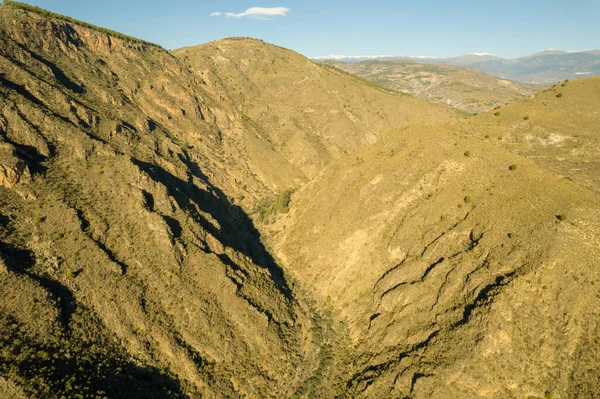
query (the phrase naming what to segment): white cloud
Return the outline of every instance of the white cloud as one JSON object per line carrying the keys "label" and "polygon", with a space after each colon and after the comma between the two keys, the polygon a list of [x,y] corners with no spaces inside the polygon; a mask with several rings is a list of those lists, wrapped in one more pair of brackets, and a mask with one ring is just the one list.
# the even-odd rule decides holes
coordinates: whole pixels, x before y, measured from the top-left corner
{"label": "white cloud", "polygon": [[265,7],[252,7],[241,13],[237,13],[227,12],[223,14],[227,18],[241,18],[246,17],[258,19],[268,19],[269,17],[282,16],[286,16],[290,10],[289,8],[281,7],[263,8]]}
{"label": "white cloud", "polygon": [[211,17],[215,17],[220,16],[224,13],[220,12],[214,12],[209,15]]}

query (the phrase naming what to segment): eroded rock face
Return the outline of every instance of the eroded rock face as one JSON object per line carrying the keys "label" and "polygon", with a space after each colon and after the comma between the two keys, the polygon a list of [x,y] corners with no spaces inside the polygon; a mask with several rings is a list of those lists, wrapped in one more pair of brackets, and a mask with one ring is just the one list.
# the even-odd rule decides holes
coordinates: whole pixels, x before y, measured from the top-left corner
{"label": "eroded rock face", "polygon": [[31,181],[31,175],[28,167],[24,160],[20,159],[16,154],[15,148],[11,145],[7,143],[0,143],[0,185],[10,189],[17,184],[22,183],[27,183]]}

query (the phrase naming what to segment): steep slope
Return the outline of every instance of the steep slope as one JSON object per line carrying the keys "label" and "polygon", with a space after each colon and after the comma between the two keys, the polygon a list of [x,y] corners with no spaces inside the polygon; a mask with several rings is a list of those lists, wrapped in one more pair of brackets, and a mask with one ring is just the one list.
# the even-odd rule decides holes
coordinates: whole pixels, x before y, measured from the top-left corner
{"label": "steep slope", "polygon": [[313,313],[302,309],[293,296],[282,272],[262,245],[252,221],[230,198],[242,194],[259,196],[268,191],[236,146],[245,143],[237,114],[218,101],[177,59],[159,48],[114,36],[77,24],[4,5],[0,7],[0,237],[1,292],[0,394],[42,398],[78,395],[106,397],[184,397],[290,396],[319,366],[318,340],[311,329]]}
{"label": "steep slope", "polygon": [[175,55],[180,58],[211,87],[236,104],[238,110],[248,117],[278,153],[295,166],[308,178],[312,178],[333,159],[371,144],[394,128],[403,126],[411,122],[446,123],[460,118],[450,108],[386,91],[317,64],[294,52],[269,45],[259,40],[234,38],[174,51]]}
{"label": "steep slope", "polygon": [[526,95],[532,94],[543,89],[543,86],[518,83],[488,75],[475,69],[457,66],[445,65],[429,65],[416,63],[409,61],[382,61],[377,60],[357,63],[334,62],[330,61],[326,63],[363,78],[389,89],[412,94],[421,98],[444,103],[460,110],[472,113],[479,113],[511,102]]}
{"label": "steep slope", "polygon": [[600,192],[600,160],[598,156],[600,152],[600,95],[600,77],[562,82],[547,90],[499,109],[456,124],[455,128],[483,140],[488,140],[498,147],[503,147],[532,159],[542,168]]}
{"label": "steep slope", "polygon": [[[541,397],[548,391],[559,397],[591,397],[597,392],[599,363],[594,342],[598,342],[598,260],[600,244],[600,202],[594,193],[539,169],[533,162],[488,143],[435,126],[415,125],[387,136],[376,144],[332,163],[293,198],[291,212],[271,229],[271,244],[283,265],[321,300],[335,308],[334,315],[348,326],[353,342],[353,374],[347,385],[346,397],[412,397],[416,398],[513,397]],[[567,215],[565,222],[558,219],[561,214]]]}

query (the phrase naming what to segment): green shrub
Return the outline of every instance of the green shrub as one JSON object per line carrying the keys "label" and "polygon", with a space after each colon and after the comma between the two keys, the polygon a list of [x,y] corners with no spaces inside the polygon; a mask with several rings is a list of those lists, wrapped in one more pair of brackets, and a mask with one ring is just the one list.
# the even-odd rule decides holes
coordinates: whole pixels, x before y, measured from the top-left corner
{"label": "green shrub", "polygon": [[507,235],[509,239],[512,239],[514,237],[514,233],[511,232],[510,231]]}
{"label": "green shrub", "polygon": [[471,156],[470,155],[470,150],[469,152],[468,150],[464,152],[464,156],[467,157]]}
{"label": "green shrub", "polygon": [[55,239],[60,239],[64,238],[64,234],[62,233],[56,233],[54,236]]}
{"label": "green shrub", "polygon": [[39,216],[38,215],[35,219],[35,223],[39,224],[45,221],[45,217]]}
{"label": "green shrub", "polygon": [[472,202],[472,197],[469,195],[468,195],[464,197],[464,202],[467,203],[467,204]]}
{"label": "green shrub", "polygon": [[529,120],[529,116],[525,116],[524,119],[525,120]]}
{"label": "green shrub", "polygon": [[513,171],[517,169],[517,164],[512,164],[509,166],[509,170]]}
{"label": "green shrub", "polygon": [[548,391],[547,390],[544,394],[544,399],[552,399],[553,397],[553,396],[552,392]]}
{"label": "green shrub", "polygon": [[555,216],[557,217],[556,218],[561,221],[566,221],[567,219],[567,215],[565,214],[560,214]]}
{"label": "green shrub", "polygon": [[70,268],[67,272],[67,276],[70,280],[71,279],[76,277],[76,273],[75,270],[71,269]]}
{"label": "green shrub", "polygon": [[504,138],[502,136],[498,136],[498,140],[502,140]]}
{"label": "green shrub", "polygon": [[487,139],[491,136],[488,134],[486,134],[485,137]]}
{"label": "green shrub", "polygon": [[500,112],[498,111],[494,113],[495,116],[499,116],[500,114]]}
{"label": "green shrub", "polygon": [[558,98],[560,98],[564,95],[562,93],[558,93],[556,96]]}
{"label": "green shrub", "polygon": [[294,189],[287,189],[282,192],[273,200],[264,200],[259,203],[255,211],[259,214],[259,220],[262,222],[268,222],[271,217],[277,214],[282,213],[287,213],[289,210],[289,205]]}
{"label": "green shrub", "polygon": [[459,203],[458,206],[458,208],[463,208],[463,204],[461,203]]}

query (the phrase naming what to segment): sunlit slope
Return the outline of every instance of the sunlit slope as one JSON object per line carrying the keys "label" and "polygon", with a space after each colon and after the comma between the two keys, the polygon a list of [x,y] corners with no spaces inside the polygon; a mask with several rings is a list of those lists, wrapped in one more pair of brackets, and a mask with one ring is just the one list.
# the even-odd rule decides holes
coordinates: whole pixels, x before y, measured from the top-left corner
{"label": "sunlit slope", "polygon": [[562,82],[545,91],[496,110],[459,123],[455,128],[480,139],[488,141],[497,147],[504,147],[511,151],[528,157],[541,167],[556,174],[600,192],[600,77]]}
{"label": "sunlit slope", "polygon": [[440,127],[417,125],[396,131],[374,145],[332,163],[293,198],[291,213],[272,228],[271,242],[282,263],[299,280],[313,289],[317,298],[334,306],[336,316],[347,324],[354,341],[355,360],[346,393],[348,397],[413,397],[417,398],[512,397],[542,397],[547,390],[563,397],[586,397],[597,389],[599,359],[594,355],[598,334],[598,258],[600,254],[600,204],[594,192],[542,170],[532,161],[484,141]]}
{"label": "sunlit slope", "polygon": [[211,87],[219,91],[223,97],[234,102],[239,110],[249,118],[248,123],[253,124],[283,157],[299,168],[308,178],[312,178],[331,160],[375,142],[391,130],[415,121],[443,124],[458,119],[458,114],[448,107],[389,92],[340,72],[333,71],[321,66],[294,52],[253,39],[226,39],[203,45],[175,50],[175,54]]}

